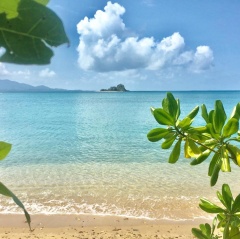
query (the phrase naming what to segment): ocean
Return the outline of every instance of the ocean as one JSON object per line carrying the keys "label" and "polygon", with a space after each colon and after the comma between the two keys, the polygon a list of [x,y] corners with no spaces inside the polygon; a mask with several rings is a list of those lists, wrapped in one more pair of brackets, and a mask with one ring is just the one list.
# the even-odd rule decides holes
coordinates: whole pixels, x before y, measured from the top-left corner
{"label": "ocean", "polygon": [[[150,112],[150,107],[161,107],[161,102],[167,92],[139,92],[111,93],[89,92],[54,92],[50,93],[0,93],[0,140],[12,143],[12,149],[7,158],[0,162],[0,169],[1,181],[13,191],[21,200],[30,214],[74,214],[115,215],[135,218],[181,220],[210,217],[198,208],[199,198],[204,197],[216,201],[216,190],[220,189],[223,182],[227,182],[234,190],[235,196],[239,191],[238,175],[239,169],[233,166],[233,173],[221,173],[219,181],[215,187],[210,188],[210,180],[207,175],[208,161],[198,166],[190,166],[190,160],[181,156],[179,161],[173,165],[167,163],[170,150],[162,150],[159,142],[153,143],[149,142],[146,136],[151,129],[159,126]],[[223,92],[173,92],[174,96],[180,99],[182,109],[180,118],[184,117],[197,105],[206,104],[209,110],[214,108],[214,102],[218,99],[222,100],[227,114],[230,115],[232,109],[240,100],[240,91]],[[5,214],[23,213],[8,197],[0,196],[0,213]],[[194,125],[204,125],[200,111]]]}

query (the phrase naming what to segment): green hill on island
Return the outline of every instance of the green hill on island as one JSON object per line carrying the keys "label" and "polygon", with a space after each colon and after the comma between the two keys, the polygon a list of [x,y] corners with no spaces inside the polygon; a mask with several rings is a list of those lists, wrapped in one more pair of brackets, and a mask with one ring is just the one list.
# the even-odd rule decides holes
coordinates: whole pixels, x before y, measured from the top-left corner
{"label": "green hill on island", "polygon": [[118,84],[117,86],[113,86],[107,89],[102,89],[99,91],[113,91],[116,92],[114,91],[119,92],[125,92],[129,90],[126,90],[124,85],[122,84]]}

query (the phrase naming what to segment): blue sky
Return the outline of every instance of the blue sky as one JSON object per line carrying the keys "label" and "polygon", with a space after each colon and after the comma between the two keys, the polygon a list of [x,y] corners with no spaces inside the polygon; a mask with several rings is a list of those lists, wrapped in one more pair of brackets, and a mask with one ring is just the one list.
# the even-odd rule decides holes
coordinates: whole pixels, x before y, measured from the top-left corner
{"label": "blue sky", "polygon": [[180,0],[121,0],[115,1],[93,0],[50,0],[49,7],[57,13],[62,20],[71,44],[69,48],[65,45],[54,49],[55,54],[50,65],[42,66],[22,66],[0,63],[0,78],[13,80],[34,85],[45,85],[56,88],[91,90],[97,90],[123,83],[128,90],[240,90],[240,4],[239,0]]}

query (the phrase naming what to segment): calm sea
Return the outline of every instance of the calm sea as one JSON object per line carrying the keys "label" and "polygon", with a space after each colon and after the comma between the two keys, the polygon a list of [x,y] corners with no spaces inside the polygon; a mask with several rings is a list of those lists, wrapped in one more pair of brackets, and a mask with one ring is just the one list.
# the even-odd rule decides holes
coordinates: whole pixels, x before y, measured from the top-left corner
{"label": "calm sea", "polygon": [[[194,167],[189,165],[190,161],[182,157],[174,166],[167,163],[169,152],[161,150],[159,142],[153,144],[147,140],[146,134],[153,128],[158,126],[150,112],[150,107],[160,107],[165,92],[142,92],[108,93],[91,92],[85,93],[64,92],[60,93],[0,93],[0,140],[12,143],[12,150],[7,158],[0,163],[0,171],[1,179],[22,201],[31,214],[79,214],[114,215],[155,219],[168,219],[181,220],[207,216],[198,207],[199,198],[203,196],[216,200],[215,191],[220,188],[222,182],[228,182],[237,193],[240,189],[239,184],[239,170],[235,166],[232,173],[221,174],[220,180],[215,188],[210,188],[207,173],[207,163]],[[209,109],[214,107],[215,100],[221,99],[225,106],[226,111],[229,115],[234,105],[240,101],[240,92],[174,92],[175,97],[180,99],[182,108],[182,118],[195,106],[205,103]],[[22,213],[11,200],[0,196],[0,213]],[[204,124],[199,114],[195,124]]]}

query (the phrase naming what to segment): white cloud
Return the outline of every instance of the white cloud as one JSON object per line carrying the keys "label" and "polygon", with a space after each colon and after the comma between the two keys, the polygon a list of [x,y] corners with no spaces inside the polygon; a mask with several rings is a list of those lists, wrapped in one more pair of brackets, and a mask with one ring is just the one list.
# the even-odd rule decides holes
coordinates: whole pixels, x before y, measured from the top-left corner
{"label": "white cloud", "polygon": [[28,77],[32,74],[31,73],[29,70],[9,71],[6,66],[6,65],[0,62],[0,77],[19,76],[26,78],[30,78]]}
{"label": "white cloud", "polygon": [[184,51],[185,45],[184,38],[177,32],[157,42],[153,37],[140,38],[133,36],[125,38],[126,32],[128,31],[121,17],[125,13],[125,9],[117,3],[108,2],[103,11],[98,10],[92,19],[86,17],[77,24],[77,30],[80,35],[78,49],[79,55],[78,62],[80,67],[85,70],[89,70],[98,72],[121,71],[139,69],[144,69],[156,71],[171,67],[186,67],[195,72],[200,72],[208,69],[212,66],[213,58],[213,53],[209,46],[201,46],[197,47],[196,51]]}
{"label": "white cloud", "polygon": [[57,74],[56,73],[48,68],[47,68],[45,69],[44,69],[39,72],[39,76],[42,77],[46,77],[44,78],[49,77],[47,78],[53,77]]}
{"label": "white cloud", "polygon": [[212,66],[214,57],[213,58],[213,53],[209,46],[198,46],[194,55],[192,67],[193,71],[197,72],[201,72],[202,71],[207,70]]}

